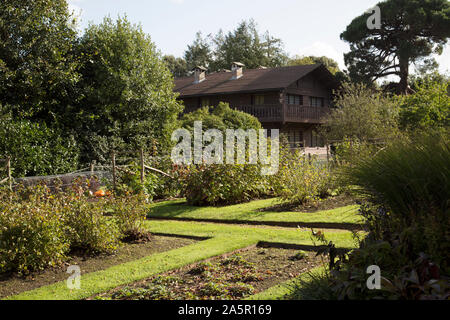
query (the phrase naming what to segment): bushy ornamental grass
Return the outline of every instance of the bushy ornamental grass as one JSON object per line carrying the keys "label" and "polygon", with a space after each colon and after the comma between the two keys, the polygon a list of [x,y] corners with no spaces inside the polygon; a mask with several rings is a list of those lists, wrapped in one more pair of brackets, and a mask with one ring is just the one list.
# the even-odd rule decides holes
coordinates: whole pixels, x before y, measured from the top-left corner
{"label": "bushy ornamental grass", "polygon": [[425,135],[416,138],[399,141],[378,152],[375,156],[361,160],[353,167],[348,170],[346,176],[349,182],[357,186],[359,193],[375,204],[381,206],[385,209],[374,210],[367,216],[374,225],[382,226],[379,230],[385,235],[379,234],[373,236],[386,239],[388,235],[400,234],[408,244],[411,251],[416,253],[425,252],[430,255],[436,262],[442,262],[442,267],[449,268],[450,234],[449,206],[450,192],[450,147],[447,135]]}

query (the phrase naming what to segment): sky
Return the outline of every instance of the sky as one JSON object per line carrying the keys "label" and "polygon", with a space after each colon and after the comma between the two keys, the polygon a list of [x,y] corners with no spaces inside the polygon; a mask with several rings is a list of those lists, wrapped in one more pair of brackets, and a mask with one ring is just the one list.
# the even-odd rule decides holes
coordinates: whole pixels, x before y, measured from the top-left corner
{"label": "sky", "polygon": [[[126,14],[129,20],[134,23],[140,23],[144,31],[149,34],[162,53],[182,57],[187,46],[194,40],[196,32],[201,31],[203,35],[214,34],[221,29],[227,32],[232,30],[243,20],[253,18],[262,33],[268,30],[272,36],[282,39],[287,53],[291,56],[298,55],[304,55],[327,56],[337,61],[342,69],[345,68],[343,54],[349,51],[349,47],[344,41],[340,40],[340,34],[353,19],[378,3],[381,0],[196,0],[68,0],[70,9],[78,15],[80,20],[79,25],[80,33],[90,23],[99,24],[105,16],[115,17]],[[450,45],[446,46],[443,55],[437,57],[441,72],[450,72]]]}

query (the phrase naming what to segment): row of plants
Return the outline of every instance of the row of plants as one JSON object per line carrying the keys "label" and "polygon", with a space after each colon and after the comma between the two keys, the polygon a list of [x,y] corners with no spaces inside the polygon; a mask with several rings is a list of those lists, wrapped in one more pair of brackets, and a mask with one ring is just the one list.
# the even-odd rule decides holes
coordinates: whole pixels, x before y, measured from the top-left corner
{"label": "row of plants", "polygon": [[110,254],[115,252],[122,242],[148,239],[148,235],[143,226],[148,210],[148,205],[144,195],[128,193],[118,196],[111,195],[103,198],[95,198],[89,190],[90,181],[76,181],[70,189],[62,190],[57,186],[51,189],[47,186],[41,185],[30,187],[18,187],[13,193],[6,190],[0,191],[0,273],[13,272],[24,274],[60,265],[72,254]]}

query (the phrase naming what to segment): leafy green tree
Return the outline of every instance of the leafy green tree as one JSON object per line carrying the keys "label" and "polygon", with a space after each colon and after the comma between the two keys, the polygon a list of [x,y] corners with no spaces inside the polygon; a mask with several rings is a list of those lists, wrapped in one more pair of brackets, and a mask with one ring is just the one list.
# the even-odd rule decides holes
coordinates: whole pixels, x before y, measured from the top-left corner
{"label": "leafy green tree", "polygon": [[187,67],[187,62],[182,58],[176,58],[172,55],[167,55],[163,57],[164,62],[168,65],[167,66],[175,78],[184,77],[188,75],[189,71]]}
{"label": "leafy green tree", "polygon": [[77,129],[83,142],[85,161],[90,158],[104,160],[111,148],[118,149],[131,149],[141,146],[153,148],[156,143],[159,152],[167,151],[172,131],[176,124],[178,115],[182,108],[176,100],[176,95],[173,91],[173,77],[161,57],[156,47],[148,35],[143,32],[141,26],[133,25],[125,18],[119,18],[115,21],[108,17],[100,25],[90,25],[87,29],[80,42],[80,48],[83,59],[82,76],[82,88],[85,96],[79,106],[77,117]]}
{"label": "leafy green tree", "polygon": [[400,109],[400,124],[402,129],[415,130],[426,130],[442,128],[450,128],[450,98],[448,94],[448,90],[450,82],[436,82],[432,80],[426,80],[419,84],[414,94],[407,96],[399,97]]}
{"label": "leafy green tree", "polygon": [[396,75],[400,77],[398,92],[404,94],[408,93],[408,84],[409,66],[428,57],[433,53],[441,54],[450,34],[450,3],[445,0],[387,0],[378,4],[381,12],[381,28],[368,29],[367,22],[372,13],[366,13],[354,19],[342,34],[341,38],[350,44],[350,52],[345,55],[345,61],[352,79],[369,83],[375,80],[391,75]]}
{"label": "leafy green tree", "polygon": [[214,72],[221,69],[229,69],[232,63],[236,61],[243,63],[248,69],[257,68],[261,66],[270,67],[276,67],[285,64],[287,57],[283,50],[283,44],[281,40],[273,37],[267,32],[263,35],[259,34],[256,23],[252,20],[248,21],[243,21],[238,25],[236,29],[225,35],[220,31],[214,38],[215,49],[214,52],[214,59],[211,68]]}
{"label": "leafy green tree", "polygon": [[330,72],[334,75],[339,72],[340,72],[340,69],[338,63],[334,60],[325,56],[317,57],[319,56],[294,56],[293,58],[289,59],[287,65],[292,66],[315,64],[320,63],[327,67]]}
{"label": "leafy green tree", "polygon": [[336,108],[333,108],[321,130],[321,133],[328,141],[349,139],[364,142],[374,139],[385,139],[397,132],[398,108],[396,103],[381,93],[368,89],[364,84],[358,84],[344,83],[341,90],[336,93],[335,102]]}
{"label": "leafy green tree", "polygon": [[187,64],[188,70],[192,70],[197,66],[209,67],[211,63],[212,59],[212,51],[210,42],[205,38],[202,37],[202,33],[198,32],[195,39],[192,44],[188,46],[187,50],[185,51],[184,58]]}
{"label": "leafy green tree", "polygon": [[0,5],[0,104],[11,107],[17,117],[24,116],[43,119],[48,123],[58,120],[58,115],[66,113],[77,96],[75,86],[79,78],[77,71],[77,61],[73,54],[73,49],[77,36],[75,28],[75,21],[69,12],[66,0],[1,0]]}

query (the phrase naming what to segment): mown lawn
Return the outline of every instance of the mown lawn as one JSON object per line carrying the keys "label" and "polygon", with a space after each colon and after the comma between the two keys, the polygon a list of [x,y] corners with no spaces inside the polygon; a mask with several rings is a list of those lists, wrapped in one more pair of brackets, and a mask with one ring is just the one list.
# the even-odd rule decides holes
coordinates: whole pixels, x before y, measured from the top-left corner
{"label": "mown lawn", "polygon": [[278,199],[267,199],[254,201],[248,203],[222,207],[200,207],[190,206],[183,200],[177,200],[162,202],[155,204],[150,212],[149,217],[167,218],[192,219],[232,220],[259,222],[300,222],[307,223],[311,222],[324,223],[351,223],[358,224],[363,222],[362,217],[357,214],[358,210],[358,206],[354,205],[328,210],[314,212],[310,213],[304,212],[281,212],[261,211],[261,209],[267,208],[275,205],[279,203]]}

